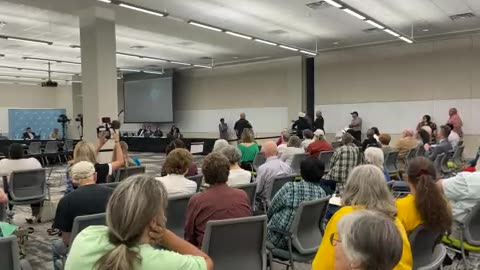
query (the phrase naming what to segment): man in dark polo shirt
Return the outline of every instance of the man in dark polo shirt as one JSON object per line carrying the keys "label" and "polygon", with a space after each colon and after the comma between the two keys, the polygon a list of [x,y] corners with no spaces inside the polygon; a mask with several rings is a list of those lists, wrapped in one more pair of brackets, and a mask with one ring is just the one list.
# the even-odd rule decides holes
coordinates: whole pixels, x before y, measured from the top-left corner
{"label": "man in dark polo shirt", "polygon": [[252,127],[252,126],[247,119],[246,121],[246,117],[245,113],[241,113],[240,115],[240,119],[235,123],[234,128],[235,131],[238,139],[241,139],[242,134],[244,129],[248,128],[251,129]]}

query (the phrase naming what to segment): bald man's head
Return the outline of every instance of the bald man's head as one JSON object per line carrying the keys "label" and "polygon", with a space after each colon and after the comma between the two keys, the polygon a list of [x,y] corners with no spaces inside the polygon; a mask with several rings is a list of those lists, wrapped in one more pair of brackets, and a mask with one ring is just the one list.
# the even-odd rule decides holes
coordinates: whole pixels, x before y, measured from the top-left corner
{"label": "bald man's head", "polygon": [[240,117],[241,119],[245,119],[246,117],[245,113],[241,112],[243,113],[240,113]]}
{"label": "bald man's head", "polygon": [[261,150],[264,154],[266,158],[279,155],[278,154],[278,149],[276,143],[272,141],[265,142],[262,146]]}

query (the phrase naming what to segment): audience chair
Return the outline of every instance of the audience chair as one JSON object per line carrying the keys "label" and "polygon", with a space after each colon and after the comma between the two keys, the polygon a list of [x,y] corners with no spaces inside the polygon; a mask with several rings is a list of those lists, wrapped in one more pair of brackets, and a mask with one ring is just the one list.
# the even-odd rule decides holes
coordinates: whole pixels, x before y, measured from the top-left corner
{"label": "audience chair", "polygon": [[453,156],[451,160],[455,165],[456,165],[457,169],[462,169],[464,165],[463,154],[465,147],[464,145],[458,145],[454,152]]}
{"label": "audience chair", "polygon": [[33,157],[37,159],[41,162],[44,167],[45,165],[44,159],[41,147],[41,142],[31,142],[28,147],[27,153],[29,157]]}
{"label": "audience chair", "polygon": [[106,214],[104,213],[98,213],[100,214],[96,214],[80,216],[75,217],[74,222],[73,220],[73,225],[70,238],[70,245],[68,246],[71,246],[75,238],[81,231],[90,226],[99,225],[106,225]]}
{"label": "audience chair", "polygon": [[441,267],[445,258],[447,254],[447,250],[444,245],[440,244],[438,244],[435,248],[433,253],[432,256],[432,262],[427,265],[418,268],[415,270],[435,270],[442,269]]}
{"label": "audience chair", "polygon": [[325,197],[318,200],[302,202],[296,211],[294,219],[288,231],[272,228],[270,230],[283,235],[288,241],[288,249],[286,250],[276,248],[272,243],[267,242],[267,249],[271,252],[270,265],[275,258],[275,263],[276,262],[287,266],[287,270],[291,267],[295,270],[294,262],[310,263],[315,256],[323,237],[323,234],[321,230],[321,225],[326,212],[330,197]]}
{"label": "audience chair", "polygon": [[326,174],[330,171],[331,159],[334,153],[334,151],[324,151],[319,154],[318,159],[324,163],[324,169],[325,167],[324,173]]}
{"label": "audience chair", "polygon": [[438,173],[441,174],[442,170],[441,165],[442,167],[442,161],[444,157],[447,154],[443,153],[438,155],[437,155],[433,163],[434,163],[434,166]]}
{"label": "audience chair", "polygon": [[309,154],[305,153],[298,153],[300,154],[295,154],[292,161],[291,166],[291,167],[295,174],[299,175],[300,173],[300,166],[301,162],[308,158]]}
{"label": "audience chair", "polygon": [[66,162],[67,161],[69,160],[69,157],[73,157],[74,145],[72,144],[74,144],[73,140],[65,140],[65,142],[63,146],[63,152],[62,152]]}
{"label": "audience chair", "polygon": [[419,147],[416,154],[417,157],[425,157],[426,151],[423,145]]}
{"label": "audience chair", "polygon": [[387,183],[391,188],[392,193],[395,198],[402,198],[410,194],[410,187],[409,187],[407,182],[403,181],[391,181]]}
{"label": "audience chair", "polygon": [[61,154],[59,151],[58,146],[59,148],[59,142],[57,141],[48,141],[46,144],[44,151],[44,156],[47,166],[49,165],[49,158],[53,158],[55,162],[55,159],[58,159],[59,163],[62,163]]}
{"label": "audience chair", "polygon": [[186,211],[190,198],[195,194],[185,195],[173,196],[168,199],[167,217],[167,221],[166,228],[175,233],[178,237],[184,238],[185,216]]}
{"label": "audience chair", "polygon": [[234,186],[234,188],[240,189],[246,192],[247,195],[251,204],[253,210],[253,208],[255,204],[256,192],[257,183],[255,182],[251,183]]}
{"label": "audience chair", "polygon": [[410,149],[405,157],[405,163],[408,168],[408,166],[409,164],[412,159],[416,157],[418,150],[419,152],[419,147],[423,147],[421,146],[420,146],[416,148]]}
{"label": "audience chair", "polygon": [[131,176],[139,174],[144,174],[145,172],[145,166],[132,166],[134,167],[122,168],[118,169],[116,173],[115,180],[113,181],[118,182],[119,182]]}
{"label": "audience chair", "polygon": [[121,183],[119,182],[108,182],[110,183],[105,183],[97,184],[105,187],[108,187],[114,189]]}
{"label": "audience chair", "polygon": [[32,269],[28,261],[23,259],[21,261],[19,257],[19,252],[18,241],[16,236],[11,236],[7,237],[0,237],[0,269],[11,270],[30,270]]}
{"label": "audience chair", "polygon": [[419,225],[410,233],[409,238],[413,259],[413,270],[429,265],[436,259],[433,257],[435,248],[440,242],[442,234],[438,232],[431,230],[422,225]]}
{"label": "audience chair", "polygon": [[399,152],[397,151],[391,151],[386,154],[384,165],[385,170],[390,176],[395,175],[398,180],[400,180],[398,165],[398,158]]}
{"label": "audience chair", "polygon": [[442,157],[440,167],[440,172],[443,177],[448,177],[452,176],[453,171],[450,167],[449,169],[448,163],[452,157],[454,153],[455,152],[451,151],[447,153]]}
{"label": "audience chair", "polygon": [[341,146],[342,146],[342,142],[338,141],[335,141],[331,143],[332,148],[336,149],[337,148]]}
{"label": "audience chair", "polygon": [[0,222],[4,222],[6,220],[7,216],[7,203],[0,203]]}
{"label": "audience chair", "polygon": [[10,196],[11,200],[8,202],[13,205],[27,205],[35,203],[41,203],[47,198],[47,194],[46,173],[45,169],[34,169],[36,170],[15,171],[11,173],[9,183],[7,184],[4,177],[4,187],[8,185],[8,192]]}
{"label": "audience chair", "polygon": [[255,171],[256,172],[260,166],[264,164],[266,161],[266,159],[263,153],[262,152],[258,152],[255,157],[252,164]]}
{"label": "audience chair", "polygon": [[266,240],[267,230],[267,218],[265,215],[257,216],[233,219],[210,221],[207,223],[202,245],[202,250],[211,257],[215,265],[215,269],[244,270],[267,270]]}
{"label": "audience chair", "polygon": [[196,192],[199,192],[202,184],[203,179],[203,175],[201,174],[197,174],[197,175],[186,177],[188,179],[195,182],[197,184],[197,188]]}
{"label": "audience chair", "polygon": [[468,269],[467,258],[467,252],[480,253],[480,202],[475,205],[467,215],[462,223],[456,222],[459,230],[460,230],[460,238],[458,239],[448,235],[443,237],[442,242],[446,245],[448,249],[458,254],[461,254],[465,267],[465,269]]}
{"label": "audience chair", "polygon": [[288,175],[290,176],[287,176],[277,177],[273,179],[271,193],[269,197],[269,201],[273,200],[274,197],[278,192],[286,183],[295,181],[295,176],[293,175]]}

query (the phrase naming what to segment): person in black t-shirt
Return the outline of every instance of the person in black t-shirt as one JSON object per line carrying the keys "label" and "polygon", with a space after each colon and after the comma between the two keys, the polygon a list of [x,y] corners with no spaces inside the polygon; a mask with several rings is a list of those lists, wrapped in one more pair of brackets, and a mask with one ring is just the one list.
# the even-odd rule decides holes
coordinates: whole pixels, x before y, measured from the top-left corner
{"label": "person in black t-shirt", "polygon": [[314,123],[314,130],[319,129],[323,130],[325,133],[324,126],[324,119],[321,111],[317,111],[316,113],[316,117],[317,117]]}
{"label": "person in black t-shirt", "polygon": [[52,227],[62,232],[62,240],[54,241],[53,246],[54,258],[58,259],[65,254],[68,246],[71,240],[70,235],[75,217],[100,213],[104,213],[109,199],[114,190],[100,185],[96,185],[97,174],[94,165],[87,161],[81,161],[72,166],[70,171],[72,182],[79,186],[76,190],[66,195],[60,200],[58,204],[54,221]]}
{"label": "person in black t-shirt", "polygon": [[238,139],[240,139],[244,129],[248,128],[252,129],[252,126],[246,118],[245,112],[240,114],[240,119],[235,123],[234,128],[235,131]]}
{"label": "person in black t-shirt", "polygon": [[381,148],[381,144],[375,139],[374,134],[375,136],[375,132],[373,129],[369,129],[367,132],[367,138],[363,141],[362,146],[362,151],[364,151],[369,147],[376,147]]}
{"label": "person in black t-shirt", "polygon": [[300,112],[298,116],[298,118],[292,125],[292,130],[296,130],[296,132],[297,136],[301,139],[303,139],[303,130],[307,130],[307,129],[311,130],[312,128],[312,127],[309,122],[306,118],[306,114],[302,112]]}

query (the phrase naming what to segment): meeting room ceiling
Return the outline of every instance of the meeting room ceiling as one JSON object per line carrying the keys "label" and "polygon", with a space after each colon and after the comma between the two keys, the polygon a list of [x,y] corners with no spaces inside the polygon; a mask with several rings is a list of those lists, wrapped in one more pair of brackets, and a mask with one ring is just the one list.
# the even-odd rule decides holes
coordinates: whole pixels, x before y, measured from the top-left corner
{"label": "meeting room ceiling", "polygon": [[[52,70],[80,74],[80,49],[71,45],[80,45],[78,13],[92,4],[115,10],[116,16],[117,52],[154,57],[204,66],[230,64],[307,54],[238,37],[188,24],[192,20],[218,28],[310,52],[322,53],[329,50],[394,42],[402,44],[403,41],[323,1],[307,0],[141,0],[124,0],[123,3],[167,13],[165,18],[94,0],[0,0],[0,35],[12,36],[49,41],[52,45],[0,39],[0,81],[19,74],[25,77],[45,77],[47,72],[4,68],[4,66],[47,70],[46,62],[29,60],[23,57],[44,58],[71,62],[52,62]],[[472,33],[480,31],[480,0],[346,0],[340,3],[349,7],[416,42],[463,33]],[[117,67],[122,68],[156,70],[171,68],[196,68],[172,63],[167,63],[151,59],[117,55]],[[53,73],[53,78],[60,80],[71,80],[71,74]],[[465,14],[457,18],[450,17],[459,14]]]}

